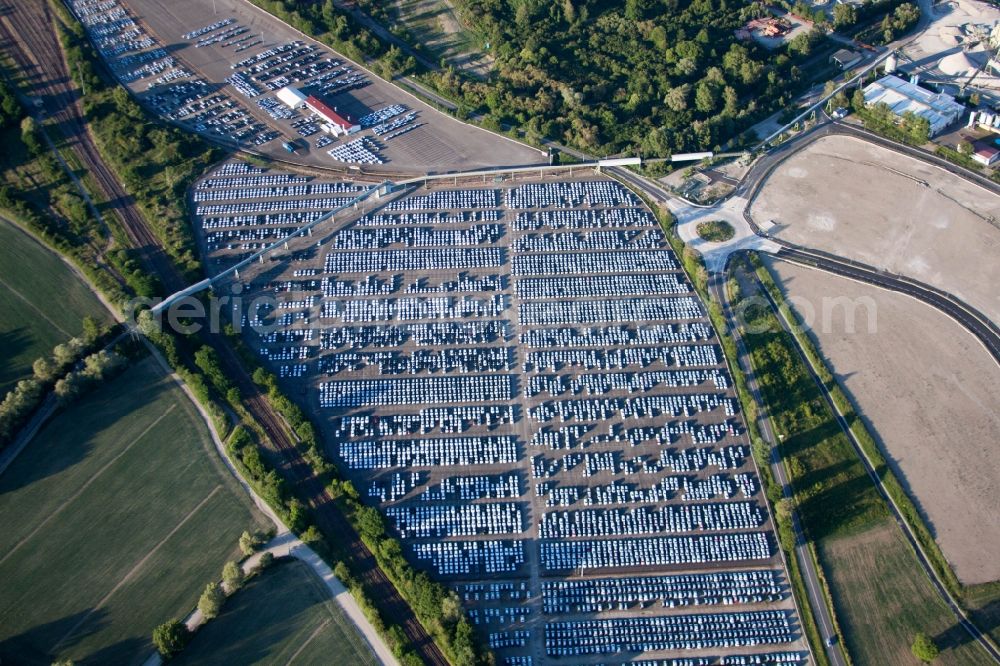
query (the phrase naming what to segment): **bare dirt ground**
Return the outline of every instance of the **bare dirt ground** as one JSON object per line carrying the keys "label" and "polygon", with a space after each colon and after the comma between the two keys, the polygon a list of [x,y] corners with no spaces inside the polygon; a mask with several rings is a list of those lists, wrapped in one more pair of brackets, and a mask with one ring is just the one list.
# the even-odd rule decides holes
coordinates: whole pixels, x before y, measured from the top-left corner
{"label": "bare dirt ground", "polygon": [[820,139],[779,166],[767,181],[753,205],[752,213],[758,224],[773,219],[778,225],[771,233],[780,238],[804,246],[824,250],[927,283],[955,295],[1000,323],[1000,233],[1000,197],[942,170],[854,138],[835,136]]}
{"label": "bare dirt ground", "polygon": [[823,355],[877,438],[888,460],[928,522],[942,550],[962,582],[970,585],[1000,579],[1000,524],[996,519],[996,498],[1000,492],[1000,462],[995,453],[996,432],[1000,429],[1000,370],[977,341],[956,322],[927,305],[909,297],[814,270],[767,258],[768,264],[800,314],[809,309],[821,314],[823,298],[871,299],[876,306],[875,331],[871,334],[860,306],[854,334],[850,332],[841,308],[825,321],[818,314],[811,331]]}
{"label": "bare dirt ground", "polygon": [[439,54],[456,68],[481,78],[487,77],[494,63],[493,56],[480,50],[470,35],[462,25],[450,0],[397,0],[392,4],[396,20],[403,24],[421,44]]}

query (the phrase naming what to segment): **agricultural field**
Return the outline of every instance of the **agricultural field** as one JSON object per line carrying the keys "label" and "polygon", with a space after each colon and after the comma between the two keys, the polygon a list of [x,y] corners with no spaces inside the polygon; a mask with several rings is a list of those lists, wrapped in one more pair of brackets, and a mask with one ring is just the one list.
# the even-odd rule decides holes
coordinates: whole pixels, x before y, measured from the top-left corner
{"label": "agricultural field", "polygon": [[[938,168],[854,138],[835,136],[821,138],[782,163],[769,177],[753,204],[752,213],[758,224],[772,219],[777,226],[769,232],[781,239],[856,260],[921,281],[957,296],[995,321],[1000,321],[1000,294],[994,286],[1000,282],[1000,227],[1000,197]],[[881,192],[893,192],[893,196],[880,196]]]}
{"label": "agricultural field", "polygon": [[[918,506],[956,574],[965,585],[1000,580],[1000,527],[995,518],[995,499],[1000,490],[1000,463],[992,453],[1000,426],[1000,370],[976,339],[953,320],[927,305],[907,296],[784,262],[767,261],[786,297],[792,298],[798,312],[823,312],[823,299],[845,298],[859,305],[853,333],[842,307],[827,318],[815,320],[811,332],[822,354],[875,435],[893,470]],[[864,303],[874,304],[874,331],[867,327]],[[884,400],[887,389],[896,399]]]}
{"label": "agricultural field", "polygon": [[0,350],[0,395],[4,394],[20,379],[30,374],[33,360],[49,355],[53,347],[82,332],[82,319],[88,315],[102,322],[110,322],[110,315],[82,280],[57,256],[7,220],[0,218]]}
{"label": "agricultural field", "polygon": [[[760,332],[744,335],[777,433],[783,436],[781,448],[807,533],[817,546],[821,565],[830,585],[838,621],[844,631],[848,649],[857,663],[913,664],[909,649],[913,636],[921,630],[941,640],[941,664],[990,664],[987,654],[953,627],[955,620],[938,596],[865,472],[858,457],[832,415],[786,334],[777,331],[778,321],[770,311],[756,304],[745,308],[747,327]],[[742,270],[736,272],[741,299],[757,295],[755,284]]]}
{"label": "agricultural field", "polygon": [[327,588],[305,564],[293,559],[278,561],[229,600],[220,616],[203,627],[175,662],[180,666],[219,664],[283,664],[290,665],[327,663],[363,666],[378,664],[377,660],[351,622],[331,597]]}
{"label": "agricultural field", "polygon": [[893,521],[885,518],[863,532],[847,537],[825,540],[818,543],[820,558],[834,598],[835,608],[849,651],[857,664],[878,664],[888,666],[911,666],[916,663],[910,651],[910,645],[916,632],[923,631],[933,638],[942,651],[935,664],[942,666],[971,666],[991,664],[992,660],[962,629],[919,568],[912,551]]}
{"label": "agricultural field", "polygon": [[457,69],[479,76],[486,76],[492,67],[493,59],[481,50],[474,37],[461,22],[452,3],[448,0],[397,0],[389,5],[389,12],[392,20],[407,31],[409,42],[423,47],[432,52],[438,59],[442,58]]}
{"label": "agricultural field", "polygon": [[183,617],[192,609],[205,582],[216,579],[225,561],[238,555],[236,544],[241,531],[266,526],[218,458],[207,429],[190,402],[152,359],[146,359],[50,421],[0,478],[0,572],[0,660],[29,664],[48,664],[56,658],[71,658],[80,663],[141,664],[153,649],[149,637],[154,626],[173,617]]}

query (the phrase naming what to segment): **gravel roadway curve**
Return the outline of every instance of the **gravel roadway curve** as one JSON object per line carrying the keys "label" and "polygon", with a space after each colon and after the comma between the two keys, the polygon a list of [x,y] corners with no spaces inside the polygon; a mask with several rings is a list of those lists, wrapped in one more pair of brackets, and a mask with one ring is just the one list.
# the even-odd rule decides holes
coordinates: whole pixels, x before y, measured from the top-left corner
{"label": "gravel roadway curve", "polygon": [[[94,176],[111,206],[120,217],[130,241],[141,252],[140,261],[162,281],[167,294],[185,288],[188,283],[163,250],[156,236],[150,231],[135,203],[103,160],[86,128],[78,97],[66,68],[54,29],[52,12],[45,1],[12,3],[0,18],[0,36],[6,49],[29,79],[34,93],[41,97],[83,165]],[[201,338],[218,352],[228,375],[239,387],[247,408],[262,427],[283,460],[282,472],[313,510],[317,524],[325,533],[343,539],[345,549],[351,554],[356,575],[365,585],[370,596],[377,601],[386,624],[398,624],[425,663],[446,666],[448,662],[391,582],[379,568],[373,556],[350,525],[325,488],[302,457],[291,438],[286,425],[254,383],[233,350],[216,336],[205,334]]]}

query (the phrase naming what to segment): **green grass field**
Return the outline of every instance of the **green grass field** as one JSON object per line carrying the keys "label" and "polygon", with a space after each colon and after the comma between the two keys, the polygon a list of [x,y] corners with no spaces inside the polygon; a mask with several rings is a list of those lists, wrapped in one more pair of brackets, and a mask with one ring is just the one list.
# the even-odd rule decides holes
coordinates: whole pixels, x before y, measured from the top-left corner
{"label": "green grass field", "polygon": [[283,664],[287,666],[313,664],[349,664],[353,666],[373,665],[378,663],[367,645],[330,595],[325,585],[307,566],[296,560],[279,560],[259,578],[253,580],[228,601],[221,615],[198,631],[191,643],[174,662],[179,665],[220,664]]}
{"label": "green grass field", "polygon": [[[792,338],[782,330],[771,308],[757,304],[742,309],[746,326],[755,332],[744,335],[762,391],[782,442],[781,449],[805,529],[818,548],[821,565],[829,583],[837,615],[850,653],[858,664],[916,664],[909,650],[914,634],[922,630],[938,640],[943,653],[938,664],[990,664],[988,654],[970,641],[939,597],[901,533],[847,437],[841,429],[794,346]],[[756,295],[756,284],[745,274],[739,276],[741,299]]]}
{"label": "green grass field", "polygon": [[0,478],[0,607],[0,659],[5,663],[48,664],[56,657],[74,658],[78,664],[140,664],[151,652],[151,629],[167,619],[185,616],[193,607],[204,584],[217,578],[225,561],[236,556],[239,533],[265,524],[216,455],[208,430],[188,399],[149,358],[50,421]]}
{"label": "green grass field", "polygon": [[988,656],[957,623],[924,574],[919,570],[915,556],[894,522],[886,519],[859,534],[820,542],[820,556],[824,565],[848,648],[857,664],[883,664],[887,666],[910,666],[917,663],[908,648],[916,631],[925,631],[942,649],[941,655],[934,663],[940,666],[972,666],[992,663]]}
{"label": "green grass field", "polygon": [[37,357],[49,355],[54,346],[82,332],[82,319],[89,315],[102,322],[110,322],[110,316],[96,297],[78,277],[53,253],[6,220],[0,219],[0,396],[6,393],[16,381],[30,374],[32,364]]}

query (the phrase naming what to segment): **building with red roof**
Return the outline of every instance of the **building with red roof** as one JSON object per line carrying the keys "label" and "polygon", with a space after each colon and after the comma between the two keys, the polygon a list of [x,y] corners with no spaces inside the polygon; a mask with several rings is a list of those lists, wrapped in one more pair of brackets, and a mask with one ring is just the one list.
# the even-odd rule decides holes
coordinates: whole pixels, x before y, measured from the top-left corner
{"label": "building with red roof", "polygon": [[342,134],[351,134],[360,130],[361,126],[347,114],[339,113],[314,96],[310,96],[305,99],[306,107],[322,119],[325,125],[325,129],[336,136]]}

